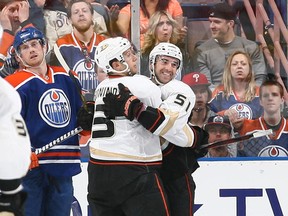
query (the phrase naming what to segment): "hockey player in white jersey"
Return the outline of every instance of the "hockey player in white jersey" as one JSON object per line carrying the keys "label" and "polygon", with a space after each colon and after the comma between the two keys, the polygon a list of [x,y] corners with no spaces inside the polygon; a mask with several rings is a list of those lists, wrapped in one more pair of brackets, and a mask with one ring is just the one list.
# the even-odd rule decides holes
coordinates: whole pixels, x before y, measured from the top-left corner
{"label": "hockey player in white jersey", "polygon": [[[104,105],[103,98],[110,92],[115,94],[119,94],[118,84],[123,83],[130,88],[133,93],[148,105],[154,107],[158,107],[161,102],[161,93],[159,88],[146,77],[139,75],[135,75],[137,72],[137,57],[134,52],[130,43],[127,39],[120,37],[106,39],[98,44],[95,54],[95,60],[99,67],[102,68],[108,74],[108,78],[102,81],[97,87],[95,93],[95,110],[91,134],[90,147],[90,158],[88,166],[88,200],[92,215],[105,216],[116,216],[121,215],[132,216],[136,215],[141,216],[166,216],[170,215],[165,193],[157,172],[161,164],[162,157],[159,138],[158,136],[151,133],[136,121],[130,121],[122,115],[110,119],[105,116],[103,106]],[[165,119],[161,117],[159,120]]]}
{"label": "hockey player in white jersey", "polygon": [[[22,208],[26,195],[22,190],[21,180],[26,174],[28,170],[30,162],[30,155],[31,153],[29,136],[27,132],[26,126],[20,114],[21,108],[21,103],[19,95],[11,85],[0,77],[0,129],[0,144],[1,148],[0,167],[0,216],[6,214],[7,212],[12,213],[17,216],[23,215]],[[0,41],[3,33],[1,25],[0,26]]]}
{"label": "hockey player in white jersey", "polygon": [[[205,155],[206,151],[200,151],[198,147],[202,144],[207,143],[208,139],[208,134],[203,130],[198,127],[191,127],[190,130],[193,130],[193,139],[196,134],[195,143],[188,148],[181,148],[183,139],[181,133],[187,134],[186,127],[193,107],[195,102],[195,95],[189,86],[182,82],[174,79],[181,69],[182,65],[182,53],[178,47],[169,43],[160,43],[152,50],[149,56],[151,77],[152,81],[160,87],[161,91],[161,96],[162,102],[159,109],[164,115],[167,121],[163,121],[155,131],[150,131],[161,136],[165,134],[166,142],[162,144],[163,156],[163,163],[160,172],[169,201],[172,216],[184,216],[193,215],[193,208],[195,184],[191,175],[198,167],[197,158]],[[135,118],[147,129],[149,128],[144,124],[147,119],[151,119],[151,112],[146,114],[143,110],[147,110],[146,106],[130,93],[129,89],[122,86],[123,91],[120,91],[119,95],[115,96],[108,94],[104,100],[106,104],[106,113],[109,117],[111,111],[115,107],[122,109],[125,116],[131,120]]]}

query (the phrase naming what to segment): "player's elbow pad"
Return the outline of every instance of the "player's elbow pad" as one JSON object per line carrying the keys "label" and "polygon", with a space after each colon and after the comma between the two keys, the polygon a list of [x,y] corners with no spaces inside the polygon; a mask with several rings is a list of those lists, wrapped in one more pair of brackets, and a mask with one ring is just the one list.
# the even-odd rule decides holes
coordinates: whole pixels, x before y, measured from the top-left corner
{"label": "player's elbow pad", "polygon": [[164,115],[159,109],[148,106],[147,108],[140,113],[138,119],[137,119],[140,124],[148,130],[153,133],[162,123],[164,120],[165,122],[165,117]]}

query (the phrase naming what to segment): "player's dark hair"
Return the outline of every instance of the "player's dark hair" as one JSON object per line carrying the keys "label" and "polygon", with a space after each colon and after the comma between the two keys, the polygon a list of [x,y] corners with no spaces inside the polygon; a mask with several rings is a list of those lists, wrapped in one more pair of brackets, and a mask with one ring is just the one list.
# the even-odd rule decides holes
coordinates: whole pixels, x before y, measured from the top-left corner
{"label": "player's dark hair", "polygon": [[67,17],[70,18],[71,18],[71,13],[72,15],[71,7],[72,9],[73,4],[80,2],[83,2],[87,4],[89,8],[92,15],[93,15],[94,11],[93,7],[90,3],[85,0],[73,0],[69,2],[67,9]]}
{"label": "player's dark hair", "polygon": [[263,87],[272,86],[278,86],[280,92],[280,96],[283,97],[284,95],[284,91],[283,87],[278,81],[274,80],[267,80],[263,82],[260,87],[260,99],[262,96],[262,91]]}

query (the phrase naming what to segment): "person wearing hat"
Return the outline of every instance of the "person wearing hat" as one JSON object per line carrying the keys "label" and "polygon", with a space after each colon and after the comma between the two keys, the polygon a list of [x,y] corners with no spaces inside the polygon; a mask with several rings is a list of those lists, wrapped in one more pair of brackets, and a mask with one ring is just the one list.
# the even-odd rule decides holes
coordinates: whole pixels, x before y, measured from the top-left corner
{"label": "person wearing hat", "polygon": [[235,51],[238,50],[244,51],[248,53],[252,60],[252,65],[255,77],[256,82],[259,87],[265,79],[267,74],[266,69],[263,53],[257,43],[240,36],[236,36],[234,32],[234,27],[236,20],[236,13],[233,8],[233,7],[226,3],[220,3],[214,5],[211,10],[209,17],[211,34],[211,38],[195,48],[195,53],[193,56],[193,61],[195,69],[201,73],[205,74],[207,78],[209,83],[211,83],[210,90],[214,90],[215,87],[220,84],[222,79],[224,67],[226,61],[228,56]]}
{"label": "person wearing hat", "polygon": [[[204,129],[209,135],[208,143],[230,139],[231,138],[231,134],[232,128],[229,119],[225,115],[225,117],[217,115],[209,117],[207,124],[205,124]],[[208,149],[208,153],[207,153],[206,157],[233,157],[232,148],[230,148],[231,146],[235,144],[229,144],[231,145],[226,145],[220,146],[213,148]]]}
{"label": "person wearing hat", "polygon": [[210,85],[205,75],[198,72],[191,72],[191,73],[184,75],[182,79],[183,82],[190,86],[194,93],[196,97],[196,99],[194,107],[192,111],[192,115],[190,121],[191,124],[196,126],[203,127],[204,124],[207,123],[208,117],[214,114],[215,116],[215,113],[211,111],[208,105],[207,105],[211,98],[212,93],[209,87]]}

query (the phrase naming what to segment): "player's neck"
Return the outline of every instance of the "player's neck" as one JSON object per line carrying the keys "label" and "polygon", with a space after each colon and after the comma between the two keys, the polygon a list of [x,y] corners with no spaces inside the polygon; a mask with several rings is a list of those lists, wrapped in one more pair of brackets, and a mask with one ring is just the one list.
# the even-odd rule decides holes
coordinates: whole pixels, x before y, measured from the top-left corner
{"label": "player's neck", "polygon": [[47,75],[48,70],[46,62],[43,62],[38,66],[26,68],[26,70],[30,71],[42,77],[46,77]]}

